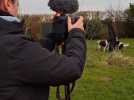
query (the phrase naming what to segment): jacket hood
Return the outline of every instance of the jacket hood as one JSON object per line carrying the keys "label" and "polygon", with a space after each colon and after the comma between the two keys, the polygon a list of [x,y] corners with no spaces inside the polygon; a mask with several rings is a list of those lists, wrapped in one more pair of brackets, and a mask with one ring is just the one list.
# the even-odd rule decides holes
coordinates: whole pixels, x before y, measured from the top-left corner
{"label": "jacket hood", "polygon": [[23,25],[20,20],[16,17],[10,16],[0,16],[0,37],[1,35],[10,34],[17,34],[20,33],[18,34],[23,33]]}

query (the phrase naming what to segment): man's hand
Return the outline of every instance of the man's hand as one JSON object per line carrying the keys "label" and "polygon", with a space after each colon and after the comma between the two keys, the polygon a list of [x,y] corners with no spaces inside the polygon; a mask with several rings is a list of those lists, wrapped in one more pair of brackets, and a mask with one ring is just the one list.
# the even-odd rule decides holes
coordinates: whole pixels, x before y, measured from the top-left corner
{"label": "man's hand", "polygon": [[82,29],[80,30],[84,31],[84,27],[83,18],[81,15],[80,17],[76,23],[74,24],[72,24],[71,17],[68,17],[68,31],[69,33],[72,29],[77,28]]}

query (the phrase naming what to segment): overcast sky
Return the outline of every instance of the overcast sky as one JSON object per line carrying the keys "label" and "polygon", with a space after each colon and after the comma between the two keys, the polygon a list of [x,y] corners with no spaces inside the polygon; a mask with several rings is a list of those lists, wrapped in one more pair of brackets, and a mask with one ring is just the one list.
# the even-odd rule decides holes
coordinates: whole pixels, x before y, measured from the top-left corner
{"label": "overcast sky", "polygon": [[[129,5],[130,2],[134,3],[134,0],[79,0],[80,6],[80,10],[84,11],[91,10],[105,10],[110,8],[114,8],[115,10],[118,9],[126,9]],[[21,13],[30,14],[44,14],[51,13],[51,11],[47,5],[48,0],[20,0],[20,11]]]}

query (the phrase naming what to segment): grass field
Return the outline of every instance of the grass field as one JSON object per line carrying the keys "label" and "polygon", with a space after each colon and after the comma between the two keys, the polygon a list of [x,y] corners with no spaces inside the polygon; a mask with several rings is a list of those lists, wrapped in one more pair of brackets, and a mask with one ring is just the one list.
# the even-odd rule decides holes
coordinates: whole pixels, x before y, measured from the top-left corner
{"label": "grass field", "polygon": [[[134,39],[125,39],[121,40],[123,41],[130,44],[129,48],[125,49],[120,52],[110,53],[105,53],[100,51],[95,48],[97,48],[97,44],[95,40],[89,41],[87,41],[87,47],[88,49],[86,66],[82,77],[77,83],[76,87],[72,95],[72,99],[75,100],[134,100]],[[55,90],[53,87],[51,90],[50,100],[56,100],[55,95]]]}

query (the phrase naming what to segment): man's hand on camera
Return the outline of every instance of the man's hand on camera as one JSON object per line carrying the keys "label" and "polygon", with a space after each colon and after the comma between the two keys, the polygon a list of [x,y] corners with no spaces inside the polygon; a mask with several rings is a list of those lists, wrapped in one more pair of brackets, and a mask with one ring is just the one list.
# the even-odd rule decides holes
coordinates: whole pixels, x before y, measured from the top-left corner
{"label": "man's hand on camera", "polygon": [[61,14],[57,12],[56,11],[54,15],[57,16],[61,16]]}
{"label": "man's hand on camera", "polygon": [[69,32],[73,29],[77,28],[78,29],[82,29],[80,30],[84,31],[84,27],[83,18],[81,15],[80,17],[76,23],[74,24],[72,24],[72,22],[71,17],[68,17],[68,32]]}

